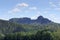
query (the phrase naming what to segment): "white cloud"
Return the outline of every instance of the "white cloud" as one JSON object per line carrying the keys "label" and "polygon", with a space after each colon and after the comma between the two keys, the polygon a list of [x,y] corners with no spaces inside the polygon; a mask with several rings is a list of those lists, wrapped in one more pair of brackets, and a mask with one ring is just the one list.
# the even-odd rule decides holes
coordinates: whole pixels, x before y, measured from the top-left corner
{"label": "white cloud", "polygon": [[27,10],[23,11],[26,13],[27,13],[34,11],[32,12],[37,11],[38,8],[36,7],[28,7]]}
{"label": "white cloud", "polygon": [[38,8],[34,6],[32,8],[29,4],[25,3],[19,3],[17,4],[15,5],[17,6],[13,6],[15,7],[7,12],[10,13],[14,13],[23,12],[28,13],[34,10],[35,12]]}
{"label": "white cloud", "polygon": [[55,19],[56,15],[57,14],[49,14],[50,18]]}
{"label": "white cloud", "polygon": [[28,9],[33,10],[37,10],[37,7],[31,7]]}
{"label": "white cloud", "polygon": [[21,12],[21,10],[17,8],[15,8],[7,12],[10,13],[14,13]]}
{"label": "white cloud", "polygon": [[13,9],[8,11],[8,13],[15,13],[23,11],[20,9],[22,8],[23,10],[23,7],[27,7],[30,6],[26,3],[20,3],[16,5]]}
{"label": "white cloud", "polygon": [[60,6],[60,2],[58,2],[59,7]]}
{"label": "white cloud", "polygon": [[54,9],[60,11],[60,8],[56,8]]}
{"label": "white cloud", "polygon": [[48,11],[44,11],[43,13],[48,13]]}
{"label": "white cloud", "polygon": [[30,6],[26,3],[20,3],[15,6],[17,7],[26,7]]}
{"label": "white cloud", "polygon": [[57,19],[60,19],[57,15],[58,14],[50,14],[49,13],[48,18],[55,22],[56,22],[60,21]]}
{"label": "white cloud", "polygon": [[[60,1],[58,0],[55,1],[57,2],[49,2],[50,6],[51,9],[53,10],[60,11]],[[54,9],[52,9],[52,8],[53,8]]]}
{"label": "white cloud", "polygon": [[52,2],[49,2],[50,6],[53,7],[57,7],[57,5]]}

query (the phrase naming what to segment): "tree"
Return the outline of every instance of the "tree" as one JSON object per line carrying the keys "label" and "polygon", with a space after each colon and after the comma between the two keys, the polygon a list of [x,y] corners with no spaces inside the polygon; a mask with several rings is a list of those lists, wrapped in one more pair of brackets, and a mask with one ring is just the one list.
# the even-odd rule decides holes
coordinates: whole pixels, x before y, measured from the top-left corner
{"label": "tree", "polygon": [[51,32],[48,30],[41,30],[43,31],[38,31],[36,34],[36,40],[53,40],[53,36]]}

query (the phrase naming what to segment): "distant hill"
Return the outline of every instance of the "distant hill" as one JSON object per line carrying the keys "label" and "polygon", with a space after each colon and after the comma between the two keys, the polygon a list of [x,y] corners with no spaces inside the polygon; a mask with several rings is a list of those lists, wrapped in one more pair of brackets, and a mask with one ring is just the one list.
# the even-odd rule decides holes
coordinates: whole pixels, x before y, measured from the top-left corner
{"label": "distant hill", "polygon": [[39,16],[37,19],[33,20],[29,18],[26,17],[22,18],[13,18],[9,20],[11,22],[20,24],[24,24],[24,26],[22,26],[26,29],[31,30],[36,30],[48,28],[54,31],[55,31],[60,28],[60,24],[54,22],[48,19],[43,17],[44,16]]}
{"label": "distant hill", "polygon": [[8,21],[13,22],[23,24],[48,24],[52,22],[52,21],[48,19],[43,17],[44,16],[39,16],[36,20],[32,20],[32,19],[26,17],[24,18],[13,18]]}
{"label": "distant hill", "polygon": [[23,26],[16,23],[13,23],[8,21],[2,20],[0,20],[0,33],[7,33],[18,32],[24,31],[26,30],[22,27]]}
{"label": "distant hill", "polygon": [[26,18],[13,18],[9,20],[0,20],[0,33],[5,33],[3,34],[8,33],[23,32],[35,32],[33,31],[37,32],[35,31],[40,30],[48,28],[52,31],[58,31],[56,30],[60,29],[60,24],[52,22],[52,21],[48,19],[41,16],[40,16],[35,20],[33,20],[29,18],[24,17]]}

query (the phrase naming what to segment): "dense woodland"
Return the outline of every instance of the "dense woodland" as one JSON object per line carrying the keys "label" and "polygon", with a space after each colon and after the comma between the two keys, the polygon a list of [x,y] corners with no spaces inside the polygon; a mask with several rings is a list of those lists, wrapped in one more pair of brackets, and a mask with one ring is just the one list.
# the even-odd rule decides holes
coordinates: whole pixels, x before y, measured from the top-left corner
{"label": "dense woodland", "polygon": [[0,34],[0,40],[60,40],[60,36],[58,32],[53,32],[48,29],[44,29],[46,30],[41,30],[40,32],[40,30],[35,33],[27,32],[20,32],[14,33],[4,34]]}

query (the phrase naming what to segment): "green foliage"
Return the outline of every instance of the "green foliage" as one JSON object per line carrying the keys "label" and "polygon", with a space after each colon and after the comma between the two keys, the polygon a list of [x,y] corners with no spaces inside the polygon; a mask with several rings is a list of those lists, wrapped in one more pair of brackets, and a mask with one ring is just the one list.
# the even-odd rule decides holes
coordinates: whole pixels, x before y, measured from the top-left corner
{"label": "green foliage", "polygon": [[53,32],[48,29],[43,29],[45,30],[40,30],[35,33],[29,32],[19,32],[6,34],[0,34],[0,40],[60,40],[60,32],[59,31],[55,32]]}
{"label": "green foliage", "polygon": [[[28,24],[17,24],[17,23],[12,23],[7,21],[0,20],[0,40],[60,40],[60,24],[57,24],[57,23],[46,24],[46,25],[44,24],[42,25],[42,24],[37,24],[35,25],[35,24],[28,25]],[[38,30],[39,30],[39,31]],[[38,32],[37,32],[38,31]]]}
{"label": "green foliage", "polygon": [[54,38],[52,34],[53,33],[47,30],[42,30],[40,31],[39,31],[35,34],[30,33],[26,33],[22,32],[9,34],[5,35],[4,40],[53,40]]}

